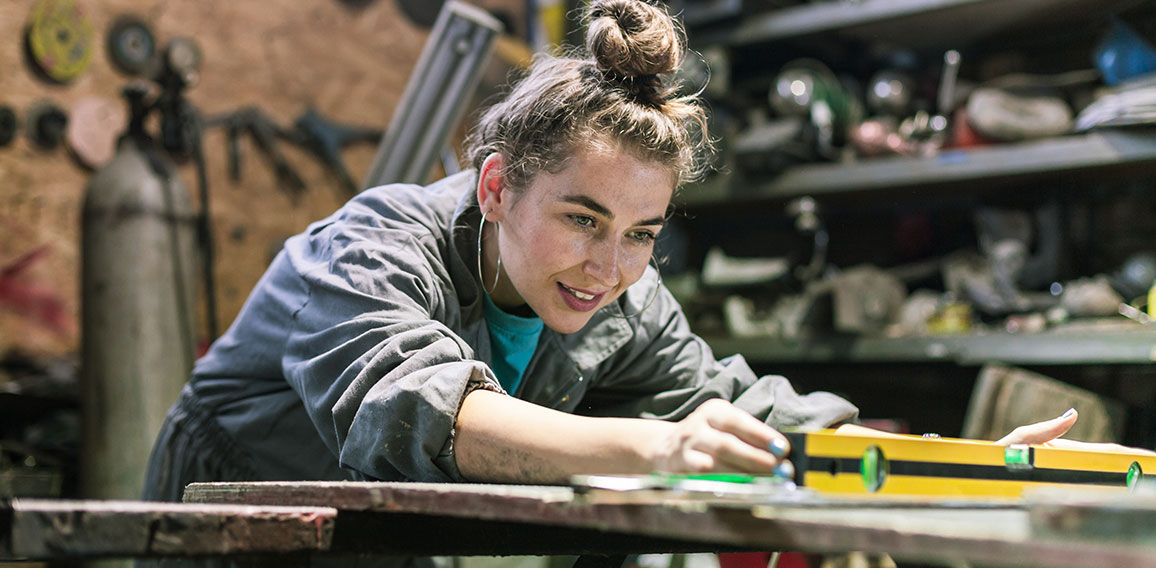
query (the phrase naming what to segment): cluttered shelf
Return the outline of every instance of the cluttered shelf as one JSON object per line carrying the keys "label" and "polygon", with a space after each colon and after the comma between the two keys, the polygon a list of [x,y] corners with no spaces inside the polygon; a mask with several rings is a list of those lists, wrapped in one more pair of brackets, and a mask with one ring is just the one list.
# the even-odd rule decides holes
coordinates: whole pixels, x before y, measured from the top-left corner
{"label": "cluttered shelf", "polygon": [[815,338],[733,337],[714,336],[705,338],[718,357],[739,353],[753,363],[845,363],[849,362],[892,363],[949,362],[966,365],[976,365],[992,362],[1021,365],[1045,365],[1150,364],[1156,361],[1156,330],[1151,325],[1127,330],[1116,328],[1106,330],[1082,329],[1077,331],[1053,330],[1036,333],[1019,333],[997,332],[893,338],[840,335]]}
{"label": "cluttered shelf", "polygon": [[987,184],[1030,176],[1047,177],[1125,169],[1129,166],[1156,165],[1156,128],[1136,128],[1098,131],[1049,139],[965,149],[946,150],[929,157],[892,156],[847,163],[810,163],[791,167],[770,181],[759,183],[743,183],[723,175],[684,191],[680,197],[685,206],[697,206],[786,199],[807,195],[815,196],[897,189],[933,190],[983,182]]}
{"label": "cluttered shelf", "polygon": [[855,2],[815,2],[780,8],[757,14],[720,19],[719,15],[737,16],[742,10],[742,2],[733,2],[735,15],[715,8],[711,17],[696,18],[693,10],[687,9],[688,23],[703,22],[703,29],[691,29],[692,44],[739,46],[787,40],[825,33],[837,33],[844,37],[886,42],[891,45],[911,48],[970,43],[1030,22],[1034,25],[1056,21],[1077,22],[1088,15],[1121,10],[1142,3],[1136,0],[875,0]]}

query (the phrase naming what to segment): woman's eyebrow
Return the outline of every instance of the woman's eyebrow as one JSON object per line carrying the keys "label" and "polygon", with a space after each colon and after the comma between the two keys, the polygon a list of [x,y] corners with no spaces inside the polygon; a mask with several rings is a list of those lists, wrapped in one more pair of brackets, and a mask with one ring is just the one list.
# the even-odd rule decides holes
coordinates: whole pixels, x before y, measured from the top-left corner
{"label": "woman's eyebrow", "polygon": [[[562,201],[572,203],[583,206],[608,219],[613,220],[615,216],[609,209],[595,200],[585,195],[568,195],[561,197]],[[664,226],[666,222],[666,217],[653,217],[655,218],[644,219],[636,223],[637,226],[644,226],[655,225]]]}

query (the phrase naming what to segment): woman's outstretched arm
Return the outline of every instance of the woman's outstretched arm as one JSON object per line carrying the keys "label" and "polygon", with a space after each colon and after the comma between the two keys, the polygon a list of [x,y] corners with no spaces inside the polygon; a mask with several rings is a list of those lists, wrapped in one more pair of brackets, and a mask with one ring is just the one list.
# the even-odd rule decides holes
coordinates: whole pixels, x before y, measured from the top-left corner
{"label": "woman's outstretched arm", "polygon": [[458,415],[454,450],[458,467],[465,479],[480,481],[533,483],[565,483],[574,474],[630,474],[656,471],[679,472],[705,472],[720,471],[774,474],[789,449],[785,437],[756,418],[721,399],[710,400],[679,422],[645,419],[585,417],[553,410],[505,395],[485,390],[475,390],[466,396]]}

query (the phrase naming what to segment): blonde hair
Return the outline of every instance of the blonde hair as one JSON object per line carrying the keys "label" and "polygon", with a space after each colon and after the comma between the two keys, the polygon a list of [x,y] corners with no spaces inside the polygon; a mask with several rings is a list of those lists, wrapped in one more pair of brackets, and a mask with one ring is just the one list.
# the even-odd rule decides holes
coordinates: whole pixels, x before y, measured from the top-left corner
{"label": "blonde hair", "polygon": [[564,168],[566,159],[577,151],[594,147],[617,147],[642,160],[653,161],[671,170],[676,187],[699,178],[705,172],[706,154],[712,150],[706,128],[706,114],[695,95],[679,96],[676,86],[663,78],[680,68],[685,50],[684,32],[664,9],[640,0],[592,0],[584,16],[587,27],[586,52],[536,56],[527,73],[502,100],[487,109],[469,135],[468,154],[472,167],[480,169],[488,154],[499,152],[506,158],[503,174],[512,187],[522,190],[540,170],[556,172]]}

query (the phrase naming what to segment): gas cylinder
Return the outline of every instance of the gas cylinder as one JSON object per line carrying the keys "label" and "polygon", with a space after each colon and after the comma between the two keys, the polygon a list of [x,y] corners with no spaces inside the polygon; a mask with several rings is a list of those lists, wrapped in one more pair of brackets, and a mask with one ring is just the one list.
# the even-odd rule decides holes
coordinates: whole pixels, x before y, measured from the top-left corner
{"label": "gas cylinder", "polygon": [[82,407],[84,431],[80,488],[85,498],[139,499],[150,450],[169,407],[175,401],[193,366],[196,327],[194,306],[197,278],[196,217],[188,190],[145,131],[144,124],[149,112],[146,91],[136,86],[125,89],[131,116],[129,128],[119,140],[116,155],[92,177],[85,191],[82,225]]}

